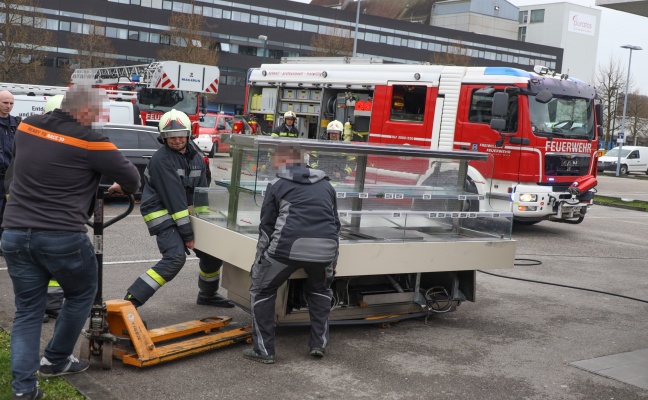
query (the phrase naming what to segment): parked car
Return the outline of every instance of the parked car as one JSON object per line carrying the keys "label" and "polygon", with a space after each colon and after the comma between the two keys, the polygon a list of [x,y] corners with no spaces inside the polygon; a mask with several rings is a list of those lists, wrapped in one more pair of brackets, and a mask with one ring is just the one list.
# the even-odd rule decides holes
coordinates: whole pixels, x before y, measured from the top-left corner
{"label": "parked car", "polygon": [[231,133],[234,119],[231,115],[224,114],[208,113],[202,119],[199,123],[199,135],[194,140],[198,146],[203,152],[208,153],[208,157],[214,157],[215,153],[220,151],[218,144],[214,145],[216,139],[216,135],[222,133]]}
{"label": "parked car", "polygon": [[616,147],[610,150],[603,155],[599,157],[597,166],[598,172],[609,171],[617,172],[617,163],[620,158],[620,164],[619,171],[620,175],[625,175],[631,172],[648,173],[648,147],[636,146],[623,146],[622,148]]}
{"label": "parked car", "polygon": [[[144,180],[144,172],[150,159],[157,150],[163,146],[157,127],[139,125],[117,124],[108,123],[101,127],[101,131],[126,157],[132,163],[136,166],[140,174],[142,185]],[[207,167],[207,178],[209,183],[211,183],[211,174],[209,158],[204,157]],[[101,185],[111,185],[114,181],[112,177],[104,176],[101,181]],[[141,195],[141,187],[136,194],[136,196]]]}

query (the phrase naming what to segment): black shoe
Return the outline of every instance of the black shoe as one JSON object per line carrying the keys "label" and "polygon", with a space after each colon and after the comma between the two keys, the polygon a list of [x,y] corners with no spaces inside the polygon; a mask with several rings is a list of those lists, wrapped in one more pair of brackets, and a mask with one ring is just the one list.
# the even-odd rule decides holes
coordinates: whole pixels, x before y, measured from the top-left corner
{"label": "black shoe", "polygon": [[259,362],[265,364],[274,364],[275,362],[275,356],[273,355],[264,355],[256,353],[253,348],[248,348],[243,351],[243,356],[244,358]]}
{"label": "black shoe", "polygon": [[326,350],[323,348],[312,347],[309,351],[309,355],[314,357],[321,358],[326,354]]}
{"label": "black shoe", "polygon": [[50,316],[46,314],[45,314],[43,318],[43,323],[48,323],[50,320]]}
{"label": "black shoe", "polygon": [[72,355],[70,355],[67,360],[59,364],[51,364],[44,356],[41,360],[41,364],[39,370],[39,374],[42,376],[48,377],[65,375],[77,373],[85,371],[89,366],[89,362],[86,360],[80,360]]}
{"label": "black shoe", "polygon": [[217,293],[210,295],[206,295],[199,292],[196,303],[199,305],[209,305],[217,307],[226,308],[232,308],[236,305],[228,299],[224,297]]}
{"label": "black shoe", "polygon": [[44,397],[44,393],[39,388],[35,388],[33,391],[26,393],[19,393],[21,394],[14,393],[12,399],[15,400],[32,400],[41,399]]}

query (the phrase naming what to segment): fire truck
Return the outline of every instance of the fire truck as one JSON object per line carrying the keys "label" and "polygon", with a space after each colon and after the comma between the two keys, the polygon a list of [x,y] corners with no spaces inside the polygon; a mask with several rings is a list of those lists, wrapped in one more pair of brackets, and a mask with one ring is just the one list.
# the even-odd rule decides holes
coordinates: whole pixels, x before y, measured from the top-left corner
{"label": "fire truck", "polygon": [[298,115],[297,125],[304,138],[320,139],[329,121],[336,119],[345,124],[345,135],[374,144],[419,146],[435,150],[458,150],[490,153],[494,158],[492,169],[471,161],[465,189],[484,195],[478,207],[512,211],[516,222],[532,224],[545,220],[580,224],[593,201],[597,170],[597,150],[602,128],[602,107],[594,87],[568,76],[536,65],[533,72],[507,67],[468,67],[421,64],[417,65],[383,64],[377,59],[284,58],[281,64],[265,64],[249,71],[246,92],[246,114],[255,116],[258,120],[271,119],[280,124],[285,111],[292,110]]}
{"label": "fire truck", "polygon": [[[24,119],[29,116],[43,113],[45,104],[50,97],[56,95],[64,95],[69,87],[59,86],[36,85],[7,83],[0,83],[0,90],[9,90],[14,96],[14,107],[11,114]],[[137,93],[127,91],[107,90],[109,102],[108,106],[109,110],[108,119],[109,122],[125,124],[141,124],[141,120],[138,109],[134,104],[137,99]]]}
{"label": "fire truck", "polygon": [[170,61],[139,65],[84,69],[76,69],[72,75],[72,83],[89,82],[109,90],[124,90],[137,92],[137,101],[141,114],[141,118],[146,125],[157,126],[162,115],[174,108],[184,112],[188,115],[193,124],[192,132],[197,138],[199,118],[207,112],[207,97],[202,94],[210,93],[214,94],[218,93],[219,75],[219,70],[217,66],[212,66]]}

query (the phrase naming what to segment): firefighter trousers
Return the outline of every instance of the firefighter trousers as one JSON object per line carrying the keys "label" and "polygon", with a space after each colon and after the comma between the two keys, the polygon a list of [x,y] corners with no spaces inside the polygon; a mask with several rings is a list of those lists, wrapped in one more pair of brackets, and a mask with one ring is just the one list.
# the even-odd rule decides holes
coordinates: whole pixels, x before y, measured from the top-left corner
{"label": "firefighter trousers", "polygon": [[269,355],[275,355],[275,303],[278,288],[298,269],[303,268],[308,276],[306,284],[308,306],[311,325],[309,347],[326,348],[329,338],[329,327],[328,322],[332,301],[332,293],[331,286],[333,279],[335,262],[321,263],[295,261],[281,262],[265,255],[251,267],[251,286],[250,291],[254,349],[258,354]]}
{"label": "firefighter trousers", "polygon": [[[156,236],[157,244],[163,258],[154,266],[138,277],[134,283],[128,288],[128,293],[143,305],[156,291],[176,277],[186,262],[186,248],[183,240],[175,226],[165,229]],[[219,289],[220,275],[222,264],[221,260],[198,250],[194,250],[199,261],[200,274],[198,284],[200,292],[207,295],[213,294]]]}

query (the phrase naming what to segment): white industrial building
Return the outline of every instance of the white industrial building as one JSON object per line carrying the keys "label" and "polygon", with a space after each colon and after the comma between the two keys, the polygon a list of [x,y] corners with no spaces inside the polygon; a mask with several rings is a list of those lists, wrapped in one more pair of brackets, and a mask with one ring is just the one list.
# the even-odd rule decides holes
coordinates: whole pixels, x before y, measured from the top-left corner
{"label": "white industrial building", "polygon": [[459,0],[447,0],[437,2],[432,5],[432,9],[430,21],[433,26],[441,27],[492,36],[509,39],[517,40],[518,25],[517,21],[518,15],[518,8],[505,0],[483,1]]}
{"label": "white industrial building", "polygon": [[564,73],[586,82],[593,84],[595,79],[598,41],[599,37],[601,10],[582,6],[566,2],[519,7],[519,20],[518,39],[523,41],[563,48],[563,70],[556,72]]}

